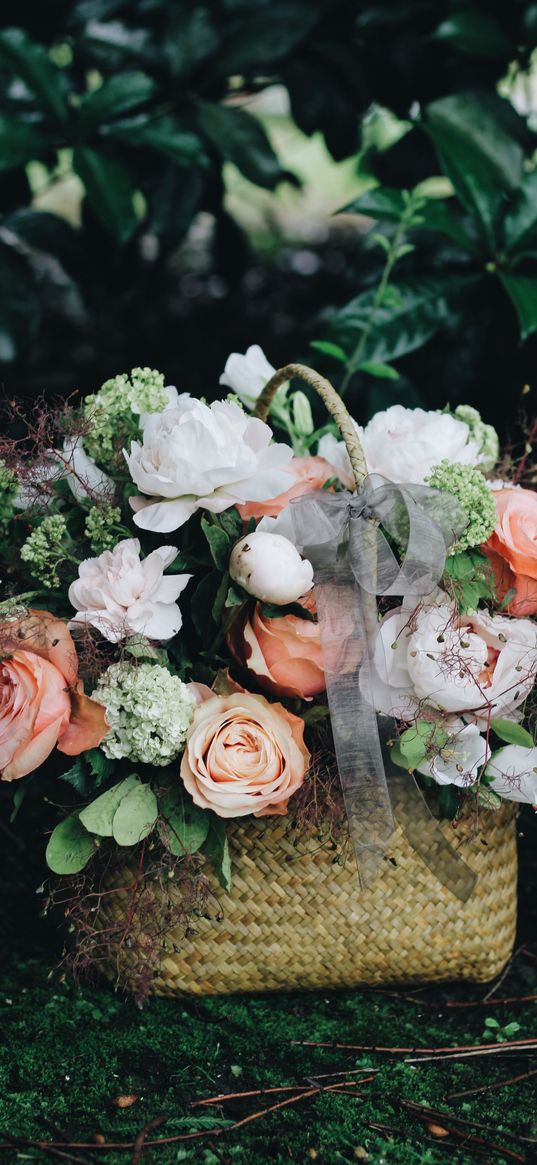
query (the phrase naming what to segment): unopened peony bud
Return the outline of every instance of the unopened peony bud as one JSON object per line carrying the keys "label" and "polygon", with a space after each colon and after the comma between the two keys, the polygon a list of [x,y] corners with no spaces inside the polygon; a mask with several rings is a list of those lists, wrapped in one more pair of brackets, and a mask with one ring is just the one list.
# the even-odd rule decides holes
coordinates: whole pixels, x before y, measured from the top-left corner
{"label": "unopened peony bud", "polygon": [[229,570],[232,579],[250,594],[263,601],[283,605],[295,602],[311,589],[313,582],[313,571],[310,561],[302,559],[293,544],[286,538],[281,535],[259,531],[255,531],[239,540],[234,547],[230,557]]}

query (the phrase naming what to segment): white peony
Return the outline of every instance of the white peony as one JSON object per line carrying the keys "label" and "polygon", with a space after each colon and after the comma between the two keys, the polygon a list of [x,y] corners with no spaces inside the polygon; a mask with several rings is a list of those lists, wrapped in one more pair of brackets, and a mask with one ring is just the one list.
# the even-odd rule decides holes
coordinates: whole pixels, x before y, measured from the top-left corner
{"label": "white peony", "polygon": [[516,745],[509,745],[499,750],[488,764],[486,772],[488,776],[493,778],[489,787],[504,799],[528,803],[537,807],[537,747],[529,748]]}
{"label": "white peony", "polygon": [[232,353],[227,359],[224,370],[219,379],[219,383],[231,389],[248,408],[253,408],[266,384],[271,378],[276,370],[268,361],[263,351],[259,345],[252,345],[247,349],[246,354]]}
{"label": "white peony", "polygon": [[509,717],[523,701],[534,685],[537,669],[537,625],[528,619],[517,619],[480,610],[471,615],[460,615],[444,596],[445,602],[423,604],[410,613],[405,607],[390,612],[380,624],[374,644],[372,674],[373,701],[377,710],[398,719],[412,719],[424,706],[459,715],[483,728],[491,717]]}
{"label": "white peony", "polygon": [[480,769],[491,754],[485,739],[474,724],[464,725],[463,721],[459,720],[451,723],[446,722],[445,726],[450,735],[446,744],[435,757],[428,758],[425,762],[417,767],[419,772],[432,778],[440,785],[453,784],[465,788],[474,784],[477,779]]}
{"label": "white peony", "polygon": [[187,574],[164,576],[163,572],[177,556],[177,547],[163,546],[152,552],[144,559],[140,559],[140,542],[136,539],[121,540],[112,550],[107,550],[97,557],[84,560],[79,566],[79,578],[72,583],[68,591],[69,600],[78,612],[68,626],[74,628],[81,623],[90,623],[110,642],[117,642],[135,634],[158,640],[168,640],[178,632],[182,624],[182,616],[176,601],[192,576]]}
{"label": "white peony", "polygon": [[[386,410],[378,412],[363,429],[356,425],[370,473],[377,473],[396,483],[423,483],[433,467],[445,459],[452,463],[479,465],[485,458],[475,441],[471,439],[469,425],[449,414],[410,408],[394,404]],[[354,488],[350,463],[344,445],[329,434],[319,441],[318,453],[334,465],[341,480],[349,488]]]}
{"label": "white peony", "polygon": [[147,418],[143,433],[143,443],[133,442],[130,453],[125,454],[131,477],[142,493],[151,496],[130,498],[135,514],[134,521],[139,527],[159,533],[166,533],[181,527],[200,507],[218,514],[235,504],[275,497],[289,487],[289,475],[282,470],[291,461],[292,451],[287,445],[272,443],[272,431],[263,421],[247,416],[239,406],[230,402],[218,402],[208,405],[182,393],[177,399],[177,404]]}
{"label": "white peony", "polygon": [[291,541],[281,535],[257,530],[239,540],[232,550],[229,565],[230,577],[250,594],[263,601],[280,605],[292,603],[304,596],[313,586],[313,569],[310,562],[302,558]]}

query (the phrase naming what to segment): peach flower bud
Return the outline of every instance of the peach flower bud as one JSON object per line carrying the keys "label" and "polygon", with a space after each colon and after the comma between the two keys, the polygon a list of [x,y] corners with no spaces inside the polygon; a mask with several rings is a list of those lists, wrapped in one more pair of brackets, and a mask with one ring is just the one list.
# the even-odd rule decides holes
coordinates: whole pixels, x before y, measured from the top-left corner
{"label": "peach flower bud", "polygon": [[302,786],[310,761],[310,755],[304,743],[304,722],[277,703],[272,704],[263,697],[243,692],[226,696],[214,696],[196,708],[181,765],[180,775],[185,787],[200,808],[210,809],[222,818],[235,818],[252,814],[257,817],[286,814],[289,797]]}
{"label": "peach flower bud", "polygon": [[246,522],[251,518],[276,517],[295,498],[320,489],[331,479],[337,476],[335,469],[327,460],[319,456],[295,457],[284,467],[284,471],[291,479],[288,489],[274,497],[261,501],[250,501],[237,507],[241,515]]}
{"label": "peach flower bud", "polygon": [[295,602],[309,591],[313,584],[313,569],[309,561],[302,559],[292,542],[281,535],[260,531],[255,531],[240,539],[233,548],[229,563],[229,572],[232,579],[251,595],[265,602],[283,605]]}

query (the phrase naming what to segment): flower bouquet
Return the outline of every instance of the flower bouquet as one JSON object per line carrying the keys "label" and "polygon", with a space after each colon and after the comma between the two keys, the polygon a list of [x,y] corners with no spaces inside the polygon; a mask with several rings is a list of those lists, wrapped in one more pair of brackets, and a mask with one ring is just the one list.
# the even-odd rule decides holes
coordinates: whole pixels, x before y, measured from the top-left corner
{"label": "flower bouquet", "polygon": [[[245,356],[231,355],[221,378],[228,398],[209,404],[165,385],[162,374],[143,368],[115,377],[82,403],[12,418],[0,446],[2,543],[0,785],[20,823],[37,812],[46,839],[46,909],[60,910],[66,921],[65,959],[74,971],[101,970],[143,996],[148,990],[202,992],[456,977],[491,978],[510,956],[515,920],[515,851],[513,802],[537,803],[537,752],[531,732],[537,648],[537,496],[529,486],[528,457],[499,459],[498,436],[469,405],[437,412],[393,406],[359,428],[327,380],[299,364],[275,371],[255,345]],[[315,429],[311,405],[316,392],[328,409],[330,421]],[[312,390],[293,389],[298,377]]]}

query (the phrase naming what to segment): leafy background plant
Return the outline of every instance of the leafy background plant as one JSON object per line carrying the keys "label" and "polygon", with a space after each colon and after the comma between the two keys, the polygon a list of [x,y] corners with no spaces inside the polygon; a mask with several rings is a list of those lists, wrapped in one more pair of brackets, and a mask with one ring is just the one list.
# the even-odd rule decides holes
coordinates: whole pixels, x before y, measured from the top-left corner
{"label": "leafy background plant", "polygon": [[[0,18],[0,359],[6,392],[27,394],[92,389],[110,373],[137,363],[164,367],[169,378],[195,392],[214,393],[227,352],[260,341],[274,363],[299,355],[312,360],[311,339],[343,350],[347,367],[325,349],[314,360],[346,387],[359,418],[392,401],[433,406],[467,399],[482,406],[492,420],[505,420],[505,395],[512,415],[535,358],[537,232],[535,138],[531,115],[531,60],[537,32],[537,5],[521,1],[465,4],[455,0],[381,0],[373,5],[352,0],[214,0],[201,4],[160,0],[57,0],[43,8],[24,2]],[[308,235],[296,230],[312,191],[326,183],[325,216],[352,198],[347,213]],[[262,207],[262,230],[244,214],[244,205]],[[290,109],[279,120],[270,114],[284,95]],[[388,258],[392,265],[380,300],[375,301]]]}

